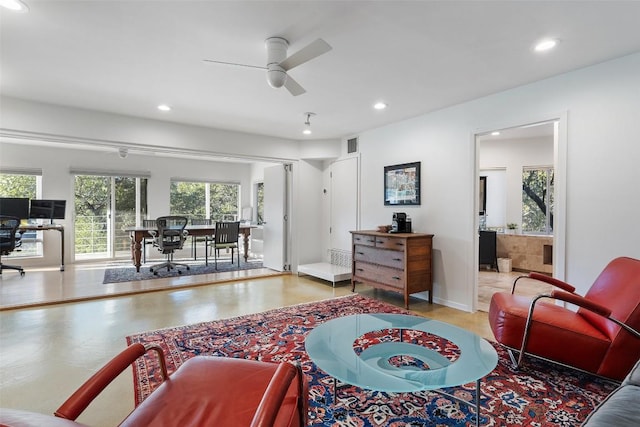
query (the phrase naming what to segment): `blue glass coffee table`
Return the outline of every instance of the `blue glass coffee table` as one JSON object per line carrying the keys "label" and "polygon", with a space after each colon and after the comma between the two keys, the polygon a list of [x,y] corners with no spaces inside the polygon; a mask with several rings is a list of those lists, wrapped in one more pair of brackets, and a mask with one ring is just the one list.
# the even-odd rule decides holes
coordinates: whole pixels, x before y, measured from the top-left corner
{"label": "blue glass coffee table", "polygon": [[[306,350],[313,362],[321,369],[334,378],[334,394],[336,385],[335,380],[366,389],[388,392],[411,392],[430,390],[475,407],[476,413],[476,426],[480,425],[480,380],[496,367],[498,360],[497,352],[490,343],[474,333],[446,323],[417,316],[394,314],[359,314],[332,319],[314,328],[305,339]],[[403,333],[407,330],[421,331],[439,336],[455,344],[460,352],[459,357],[452,362],[437,351],[418,344],[403,341]],[[398,330],[400,341],[387,341],[372,345],[357,354],[354,348],[354,342],[365,334],[389,329]],[[440,390],[446,387],[459,386],[476,381],[476,402],[470,402]],[[391,360],[408,356],[421,364],[404,365],[390,362]]]}

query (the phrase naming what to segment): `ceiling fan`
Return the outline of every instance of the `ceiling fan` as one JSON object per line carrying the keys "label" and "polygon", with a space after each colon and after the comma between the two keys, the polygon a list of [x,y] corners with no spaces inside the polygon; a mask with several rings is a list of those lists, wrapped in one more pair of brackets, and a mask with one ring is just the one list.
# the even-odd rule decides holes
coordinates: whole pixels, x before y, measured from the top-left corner
{"label": "ceiling fan", "polygon": [[300,95],[306,92],[304,88],[297,83],[287,72],[293,68],[309,61],[333,49],[328,43],[321,39],[317,39],[291,56],[287,57],[287,51],[289,44],[286,39],[279,37],[272,37],[265,40],[267,52],[267,67],[204,59],[204,62],[241,66],[267,70],[267,81],[272,88],[279,88],[283,86],[294,96]]}

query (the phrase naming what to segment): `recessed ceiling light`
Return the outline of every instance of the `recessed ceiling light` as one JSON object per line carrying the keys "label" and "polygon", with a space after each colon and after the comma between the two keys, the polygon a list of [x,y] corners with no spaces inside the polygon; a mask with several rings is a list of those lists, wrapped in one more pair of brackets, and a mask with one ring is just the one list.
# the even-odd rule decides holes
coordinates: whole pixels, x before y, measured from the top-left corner
{"label": "recessed ceiling light", "polygon": [[495,132],[491,132],[492,137],[493,136],[497,136],[500,135],[500,132],[498,131],[493,131]]}
{"label": "recessed ceiling light", "polygon": [[306,135],[309,135],[313,132],[309,129],[304,129],[302,133]]}
{"label": "recessed ceiling light", "polygon": [[0,6],[1,6],[12,11],[19,12],[28,12],[29,10],[28,6],[22,1],[20,0],[0,0]]}
{"label": "recessed ceiling light", "polygon": [[374,104],[374,109],[381,110],[385,109],[387,106],[387,104],[383,102],[378,102]]}
{"label": "recessed ceiling light", "polygon": [[556,47],[559,41],[558,39],[545,39],[540,41],[535,45],[534,50],[538,52],[540,52],[547,51]]}
{"label": "recessed ceiling light", "polygon": [[157,108],[162,111],[170,111],[171,109],[170,105],[162,104],[160,106],[159,104]]}

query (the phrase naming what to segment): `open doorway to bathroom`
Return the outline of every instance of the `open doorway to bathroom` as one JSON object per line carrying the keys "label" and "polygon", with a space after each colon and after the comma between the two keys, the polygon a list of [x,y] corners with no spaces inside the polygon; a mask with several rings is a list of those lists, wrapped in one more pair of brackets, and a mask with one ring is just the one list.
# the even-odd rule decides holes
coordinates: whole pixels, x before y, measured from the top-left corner
{"label": "open doorway to bathroom", "polygon": [[[510,291],[515,278],[531,271],[554,275],[554,249],[556,237],[557,184],[558,120],[551,120],[527,125],[487,132],[476,136],[476,144],[478,155],[479,208],[478,215],[478,241],[477,310],[487,311],[492,294],[499,291]],[[548,290],[547,286],[532,281],[525,286],[519,286],[520,293],[534,295]],[[564,170],[559,174],[564,177]]]}

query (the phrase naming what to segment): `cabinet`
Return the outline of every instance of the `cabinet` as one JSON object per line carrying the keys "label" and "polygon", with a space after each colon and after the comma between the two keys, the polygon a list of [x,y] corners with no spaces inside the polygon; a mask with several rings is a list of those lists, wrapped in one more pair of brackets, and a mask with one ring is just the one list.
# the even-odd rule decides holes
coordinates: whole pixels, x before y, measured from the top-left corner
{"label": "cabinet", "polygon": [[496,231],[486,230],[479,230],[479,265],[489,265],[497,270],[498,270],[497,260],[496,237]]}
{"label": "cabinet", "polygon": [[429,291],[429,303],[432,303],[433,293],[431,260],[432,256],[432,234],[411,233],[403,233],[391,234],[374,231],[352,231],[352,291],[355,291],[355,283],[365,283],[374,287],[402,293],[404,297],[405,307],[409,307],[409,294],[425,291]]}

